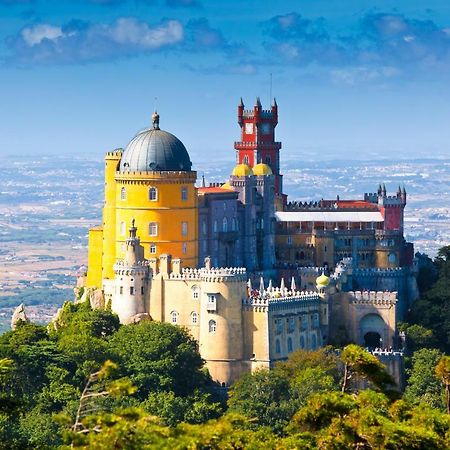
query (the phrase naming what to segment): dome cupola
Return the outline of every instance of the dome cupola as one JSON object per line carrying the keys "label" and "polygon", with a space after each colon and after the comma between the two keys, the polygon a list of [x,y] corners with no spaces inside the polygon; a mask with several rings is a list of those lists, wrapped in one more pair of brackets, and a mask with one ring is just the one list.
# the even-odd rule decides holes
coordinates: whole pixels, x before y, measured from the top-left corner
{"label": "dome cupola", "polygon": [[261,162],[261,163],[256,164],[253,168],[253,171],[254,175],[258,176],[262,176],[271,175],[273,174],[272,170],[269,165],[266,164]]}
{"label": "dome cupola", "polygon": [[159,128],[159,114],[155,111],[152,116],[152,127],[144,129],[136,134],[126,147],[122,156],[119,170],[122,172],[147,171],[191,171],[192,164],[188,153],[183,143],[171,133],[164,131]]}
{"label": "dome cupola", "polygon": [[238,164],[233,170],[231,175],[233,176],[240,177],[252,176],[253,174],[251,167],[246,164],[242,163],[243,164]]}

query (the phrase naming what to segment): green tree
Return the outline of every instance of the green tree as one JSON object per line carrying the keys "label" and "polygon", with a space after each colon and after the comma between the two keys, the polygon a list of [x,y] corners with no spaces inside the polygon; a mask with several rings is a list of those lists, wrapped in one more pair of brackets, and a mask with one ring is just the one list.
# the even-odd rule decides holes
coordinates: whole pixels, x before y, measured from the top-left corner
{"label": "green tree", "polygon": [[[346,392],[350,389],[349,381],[368,380],[372,385],[381,390],[385,391],[389,388],[392,388],[395,384],[392,378],[387,371],[385,367],[376,357],[359,346],[354,344],[350,344],[343,349],[341,356],[344,366],[344,374],[341,388],[342,392]],[[354,389],[356,383],[352,383]]]}
{"label": "green tree", "polygon": [[201,370],[204,363],[197,350],[197,343],[190,335],[187,330],[167,323],[151,322],[146,321],[138,324],[123,326],[109,339],[109,351],[111,355],[111,359],[117,363],[123,376],[127,376],[137,388],[137,397],[142,401],[146,399],[150,392],[171,391],[178,396],[186,396],[192,394],[194,390],[204,387],[209,380],[208,376]]}
{"label": "green tree", "polygon": [[414,353],[412,357],[412,367],[408,371],[408,381],[404,396],[405,399],[413,404],[423,403],[439,409],[443,408],[442,388],[439,381],[436,377],[435,373],[435,369],[442,355],[438,349],[421,349]]}
{"label": "green tree", "polygon": [[435,371],[437,376],[441,381],[445,389],[446,401],[446,408],[447,414],[450,414],[450,356],[443,355],[440,359],[436,367]]}

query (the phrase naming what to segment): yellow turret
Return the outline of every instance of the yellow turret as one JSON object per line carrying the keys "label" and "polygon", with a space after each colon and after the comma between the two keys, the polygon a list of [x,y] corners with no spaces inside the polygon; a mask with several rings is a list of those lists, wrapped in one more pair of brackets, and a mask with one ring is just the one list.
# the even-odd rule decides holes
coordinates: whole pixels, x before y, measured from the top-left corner
{"label": "yellow turret", "polygon": [[234,168],[231,175],[234,176],[239,177],[252,176],[253,174],[251,167],[246,164],[239,164]]}

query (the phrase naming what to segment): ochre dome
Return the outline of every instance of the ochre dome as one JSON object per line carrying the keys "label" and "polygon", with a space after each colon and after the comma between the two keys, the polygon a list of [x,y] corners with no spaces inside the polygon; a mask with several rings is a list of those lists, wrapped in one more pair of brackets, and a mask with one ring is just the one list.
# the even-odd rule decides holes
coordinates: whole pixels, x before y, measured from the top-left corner
{"label": "ochre dome", "polygon": [[176,137],[170,133],[159,129],[159,116],[155,115],[153,127],[151,127],[143,130],[137,133],[135,137],[131,140],[125,149],[120,164],[120,171],[191,171],[192,164],[188,153],[182,142]]}
{"label": "ochre dome", "polygon": [[231,175],[233,176],[242,177],[249,176],[253,175],[253,171],[252,171],[251,167],[246,164],[242,163],[242,164],[237,165],[233,170]]}
{"label": "ochre dome", "polygon": [[229,182],[225,182],[224,184],[220,186],[223,189],[233,190],[233,189]]}
{"label": "ochre dome", "polygon": [[271,175],[273,174],[272,170],[269,165],[268,165],[264,163],[259,163],[253,167],[253,171],[254,175],[258,176],[262,176]]}
{"label": "ochre dome", "polygon": [[330,282],[330,278],[323,273],[321,273],[323,274],[316,278],[316,285],[320,287],[324,287],[328,286]]}

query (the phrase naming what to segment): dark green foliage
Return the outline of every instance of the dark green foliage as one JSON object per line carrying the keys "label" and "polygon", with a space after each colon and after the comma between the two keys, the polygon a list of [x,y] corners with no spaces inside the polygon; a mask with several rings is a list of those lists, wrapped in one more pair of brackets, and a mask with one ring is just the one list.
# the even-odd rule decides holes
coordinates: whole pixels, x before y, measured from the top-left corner
{"label": "dark green foliage", "polygon": [[[429,266],[429,262],[425,265],[426,269],[423,269],[419,274],[418,282],[421,290],[419,299],[413,305],[410,313],[407,318],[407,323],[420,325],[425,328],[431,330],[435,339],[435,346],[445,353],[450,353],[450,245],[440,249],[437,256],[434,260],[432,270]],[[426,346],[433,344],[426,343]]]}
{"label": "dark green foliage", "polygon": [[198,386],[204,386],[207,381],[207,376],[202,372],[203,362],[197,350],[196,342],[185,329],[165,323],[150,322],[146,321],[135,325],[121,327],[118,332],[113,335],[109,341],[109,346],[111,357],[118,365],[123,376],[128,376],[132,382],[138,389],[137,396],[144,401],[150,392],[165,391],[171,391],[176,395],[190,395]]}

